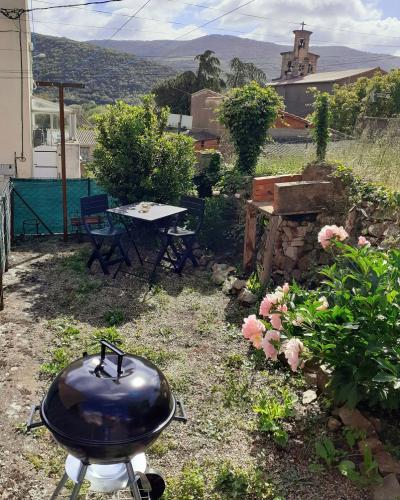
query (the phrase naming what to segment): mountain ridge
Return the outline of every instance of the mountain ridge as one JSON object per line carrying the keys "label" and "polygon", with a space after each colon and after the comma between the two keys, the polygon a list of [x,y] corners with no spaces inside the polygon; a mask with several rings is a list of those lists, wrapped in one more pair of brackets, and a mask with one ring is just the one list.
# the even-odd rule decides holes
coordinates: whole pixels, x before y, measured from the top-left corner
{"label": "mountain ridge", "polygon": [[[198,54],[207,49],[213,50],[220,59],[224,70],[228,70],[228,63],[234,56],[247,61],[252,62],[266,73],[269,80],[278,77],[280,73],[281,59],[280,53],[292,49],[292,46],[260,41],[229,35],[208,35],[190,40],[160,40],[146,41],[124,40],[91,40],[87,42],[97,46],[111,48],[134,54],[139,57],[146,57],[157,62],[162,62],[177,71],[183,71],[195,68],[196,64],[192,59]],[[311,51],[320,55],[318,66],[318,72],[329,71],[337,69],[352,69],[379,66],[386,71],[394,67],[400,67],[400,57],[363,51],[339,45],[325,46],[311,45]]]}

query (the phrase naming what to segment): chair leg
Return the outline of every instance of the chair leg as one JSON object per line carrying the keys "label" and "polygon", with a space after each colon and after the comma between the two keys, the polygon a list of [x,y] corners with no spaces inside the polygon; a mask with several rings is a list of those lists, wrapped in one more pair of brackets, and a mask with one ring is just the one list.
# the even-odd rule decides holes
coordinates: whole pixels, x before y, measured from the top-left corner
{"label": "chair leg", "polygon": [[131,263],[128,254],[124,249],[120,239],[119,237],[116,241],[116,245],[119,249],[121,255],[123,259],[127,266],[131,266]]}

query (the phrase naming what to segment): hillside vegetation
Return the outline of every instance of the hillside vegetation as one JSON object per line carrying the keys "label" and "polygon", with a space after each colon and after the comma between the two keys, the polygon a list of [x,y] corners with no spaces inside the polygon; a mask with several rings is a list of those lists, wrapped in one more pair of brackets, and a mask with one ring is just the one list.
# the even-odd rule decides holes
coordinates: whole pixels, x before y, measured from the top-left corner
{"label": "hillside vegetation", "polygon": [[[193,69],[197,66],[193,58],[206,50],[213,50],[221,62],[222,69],[228,71],[229,61],[236,57],[247,62],[251,62],[264,71],[269,79],[277,78],[280,73],[282,51],[292,50],[292,36],[290,32],[287,37],[289,45],[282,45],[229,35],[209,35],[190,40],[155,40],[151,41],[129,40],[94,40],[90,42],[99,46],[125,51],[140,57],[147,57],[172,67],[179,72]],[[312,44],[311,49],[321,56],[318,63],[318,71],[332,71],[345,69],[374,67],[379,66],[385,71],[400,66],[400,58],[386,54],[378,54],[356,50],[345,46],[317,46]]]}
{"label": "hillside vegetation", "polygon": [[[99,104],[106,104],[111,103],[118,99],[122,99],[129,103],[136,103],[140,95],[147,93],[156,82],[174,75],[175,73],[171,68],[122,52],[96,47],[90,44],[74,41],[69,39],[39,35],[35,35],[34,40],[35,54],[46,53],[46,58],[34,58],[34,74],[35,80],[43,80],[77,82],[85,84],[85,89],[71,89],[66,92],[66,103],[81,103],[93,101]],[[46,90],[38,89],[37,92],[51,97]]]}

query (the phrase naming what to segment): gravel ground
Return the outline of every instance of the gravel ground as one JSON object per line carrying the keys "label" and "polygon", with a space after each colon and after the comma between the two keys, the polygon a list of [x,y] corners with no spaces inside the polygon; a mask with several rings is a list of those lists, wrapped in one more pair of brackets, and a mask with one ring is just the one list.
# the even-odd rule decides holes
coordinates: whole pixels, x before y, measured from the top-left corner
{"label": "gravel ground", "polygon": [[[84,265],[88,247],[84,244],[70,243],[66,245],[55,239],[22,242],[13,250],[10,271],[6,274],[5,310],[0,315],[0,390],[2,401],[0,412],[1,453],[0,458],[0,499],[48,499],[62,471],[66,453],[54,443],[47,430],[41,428],[26,434],[24,426],[31,405],[40,401],[54,375],[45,372],[57,371],[57,367],[80,356],[85,349],[96,351],[96,341],[113,321],[119,324],[105,334],[121,338],[127,351],[147,356],[159,365],[170,381],[174,392],[183,397],[189,417],[188,424],[173,423],[148,453],[151,465],[162,471],[169,481],[176,479],[185,464],[196,463],[203,469],[207,484],[205,498],[222,499],[212,488],[213,475],[221,463],[227,460],[243,468],[262,471],[274,491],[271,498],[300,499],[362,499],[368,497],[336,472],[311,473],[308,466],[312,462],[315,437],[327,427],[323,400],[304,407],[297,402],[294,417],[285,424],[290,435],[289,446],[283,450],[257,431],[252,405],[262,390],[272,394],[284,387],[301,398],[305,382],[299,377],[291,377],[284,370],[265,365],[257,371],[240,334],[241,317],[248,314],[210,282],[209,273],[203,268],[193,270],[189,265],[183,277],[160,271],[158,284],[150,291],[143,281],[131,276],[104,277],[96,267],[89,274]],[[101,498],[91,493],[87,498]]]}

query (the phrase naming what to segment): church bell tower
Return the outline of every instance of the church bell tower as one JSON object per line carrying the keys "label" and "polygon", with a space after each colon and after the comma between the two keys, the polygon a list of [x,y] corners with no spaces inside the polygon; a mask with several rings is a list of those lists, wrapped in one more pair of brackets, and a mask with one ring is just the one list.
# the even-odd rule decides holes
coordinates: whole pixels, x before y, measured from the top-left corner
{"label": "church bell tower", "polygon": [[281,53],[282,58],[282,62],[280,80],[286,80],[306,76],[306,75],[316,73],[317,69],[317,63],[319,55],[311,53],[309,50],[310,43],[310,39],[312,32],[304,29],[306,24],[303,22],[300,29],[294,31],[295,38],[293,51]]}

